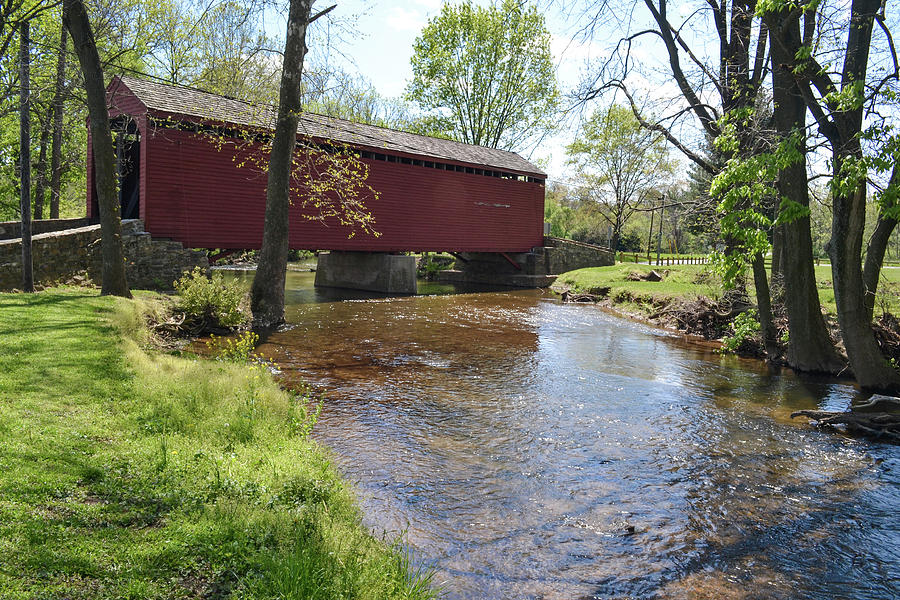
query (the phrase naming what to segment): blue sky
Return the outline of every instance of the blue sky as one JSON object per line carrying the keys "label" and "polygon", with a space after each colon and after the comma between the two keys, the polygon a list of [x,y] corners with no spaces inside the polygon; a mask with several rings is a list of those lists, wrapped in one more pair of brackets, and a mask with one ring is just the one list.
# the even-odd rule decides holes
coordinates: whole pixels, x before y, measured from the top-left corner
{"label": "blue sky", "polygon": [[[410,61],[414,42],[429,18],[437,15],[445,0],[317,0],[314,11],[336,4],[328,19],[317,21],[308,38],[311,60],[342,67],[347,72],[361,74],[371,82],[382,96],[401,97],[411,74]],[[650,18],[628,4],[597,26],[592,42],[578,37],[578,15],[565,15],[560,0],[536,0],[545,17],[552,38],[551,49],[557,68],[558,83],[564,94],[576,87],[586,72],[590,72],[589,62],[596,62],[615,45],[625,29],[637,26],[637,20]],[[576,137],[581,116],[587,116],[595,107],[608,105],[610,98],[605,98],[571,113],[569,121],[555,136],[543,142],[537,150],[523,155],[542,166],[552,179],[566,180],[569,174],[564,147]],[[642,73],[635,71],[629,78],[629,84],[638,94],[656,100],[674,99],[676,104],[683,101],[676,85],[651,67]],[[648,64],[656,63],[664,55],[651,39],[646,38],[632,49],[632,56]],[[270,33],[280,37],[284,36],[285,18],[272,17],[267,23]],[[688,2],[675,9],[683,17],[691,10]],[[473,0],[476,4],[489,5],[490,0]]]}
{"label": "blue sky", "polygon": [[[402,2],[387,0],[368,2],[361,0],[339,0],[330,23],[319,22],[313,36],[331,36],[328,61],[342,66],[348,71],[360,73],[373,83],[381,95],[389,97],[401,97],[411,74],[410,62],[414,41],[430,18],[439,13],[443,0],[409,0]],[[546,15],[548,28],[553,36],[552,50],[558,65],[557,73],[561,89],[565,90],[577,84],[584,60],[597,53],[595,45],[571,42],[572,28],[549,10]],[[553,178],[564,177],[564,145],[572,141],[575,129],[565,129],[533,154],[530,158],[546,160],[546,168]],[[323,49],[314,47],[311,41],[310,52],[322,58]],[[319,10],[330,5],[328,0],[319,0],[314,8]],[[490,2],[478,1],[486,6]]]}

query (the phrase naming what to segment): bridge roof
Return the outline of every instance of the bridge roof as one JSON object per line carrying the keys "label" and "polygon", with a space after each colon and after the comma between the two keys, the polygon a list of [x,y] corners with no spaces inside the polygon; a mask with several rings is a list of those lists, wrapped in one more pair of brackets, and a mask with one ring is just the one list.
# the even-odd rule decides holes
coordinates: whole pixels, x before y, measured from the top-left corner
{"label": "bridge roof", "polygon": [[[449,160],[506,170],[542,177],[546,176],[539,168],[516,153],[400,131],[384,127],[369,125],[309,112],[302,112],[297,134],[316,138],[333,140],[353,145],[381,149],[387,152],[400,152],[438,159]],[[259,105],[186,87],[166,84],[125,76],[117,76],[109,86],[109,92],[117,92],[117,80],[133,93],[148,110],[230,124],[273,129],[277,108],[270,105]]]}

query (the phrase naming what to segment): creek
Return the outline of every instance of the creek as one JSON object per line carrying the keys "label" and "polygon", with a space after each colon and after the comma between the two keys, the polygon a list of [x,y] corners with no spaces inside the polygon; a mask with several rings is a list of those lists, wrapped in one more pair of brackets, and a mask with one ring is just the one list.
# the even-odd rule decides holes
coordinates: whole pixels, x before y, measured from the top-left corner
{"label": "creek", "polygon": [[841,410],[862,396],[849,382],[769,371],[759,362],[724,356],[661,331],[616,318],[591,305],[564,305],[540,290],[451,293],[438,285],[419,290],[434,294],[378,299],[361,293],[314,290],[312,273],[290,272],[287,289],[287,329],[269,336],[259,350],[279,363],[287,386],[305,379],[323,394],[324,408],[313,436],[331,450],[340,469],[356,485],[368,527],[391,538],[402,534],[416,565],[431,569],[446,598],[900,598],[900,447],[814,430],[802,419],[790,420],[789,413],[801,409]]}

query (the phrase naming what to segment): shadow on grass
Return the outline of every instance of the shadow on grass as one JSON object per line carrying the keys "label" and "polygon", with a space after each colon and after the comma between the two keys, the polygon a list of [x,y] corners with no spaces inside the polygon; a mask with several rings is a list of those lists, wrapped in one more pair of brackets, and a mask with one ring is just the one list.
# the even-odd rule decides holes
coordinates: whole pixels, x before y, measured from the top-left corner
{"label": "shadow on grass", "polygon": [[0,308],[10,307],[11,308],[18,308],[53,305],[65,302],[72,302],[78,300],[102,298],[98,292],[94,294],[82,292],[55,292],[38,292],[33,294],[19,293],[10,293],[0,295]]}

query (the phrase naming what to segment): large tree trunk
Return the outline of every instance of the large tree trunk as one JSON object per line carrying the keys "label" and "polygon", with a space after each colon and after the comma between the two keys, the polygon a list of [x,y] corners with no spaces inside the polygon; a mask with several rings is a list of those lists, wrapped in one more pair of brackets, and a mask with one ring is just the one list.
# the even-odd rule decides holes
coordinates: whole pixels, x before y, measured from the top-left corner
{"label": "large tree trunk", "polygon": [[[810,219],[805,216],[783,224],[780,228],[784,248],[790,250],[781,252],[781,267],[783,272],[785,292],[784,297],[789,326],[789,340],[786,359],[792,368],[802,371],[836,373],[843,369],[845,365],[827,331],[821,309],[813,264]],[[789,20],[787,10],[768,21],[772,41],[773,83],[773,100],[778,109],[774,114],[777,131],[783,139],[804,130],[807,109],[800,90],[787,66],[794,57],[787,55],[786,49],[800,46],[799,16]],[[809,200],[804,143],[799,149],[800,158],[780,171],[777,183],[778,191],[783,198],[808,208]]]}
{"label": "large tree trunk", "polygon": [[102,68],[87,13],[81,0],[64,0],[64,22],[72,37],[73,44],[83,72],[89,113],[95,174],[95,184],[98,197],[101,225],[102,269],[102,281],[101,294],[131,297],[126,277],[117,189],[115,155],[112,140]]}
{"label": "large tree trunk", "polygon": [[29,26],[28,21],[23,21],[20,26],[20,108],[19,112],[20,120],[20,192],[22,285],[25,292],[34,292],[32,252],[31,219],[31,176],[30,123],[30,71]]}
{"label": "large tree trunk", "polygon": [[[61,166],[63,126],[63,111],[67,49],[67,28],[63,24],[60,35],[60,46],[58,58],[53,103],[51,163],[50,168],[50,187],[51,191],[50,204],[50,219],[59,218],[61,183]],[[65,19],[65,3],[63,9],[63,19]]]}
{"label": "large tree trunk", "polygon": [[618,251],[619,244],[621,236],[621,232],[617,224],[613,229],[612,237],[610,241],[610,247],[614,253]]}
{"label": "large tree trunk", "polygon": [[305,38],[313,0],[291,0],[290,5],[282,73],[278,113],[270,156],[266,200],[266,207],[263,238],[258,267],[251,288],[251,305],[254,326],[260,328],[274,327],[284,321],[284,292],[286,268],[289,248],[288,223],[289,196],[293,162],[293,153],[297,138],[297,129],[301,107],[300,96],[301,75],[306,51]]}
{"label": "large tree trunk", "polygon": [[[884,257],[890,237],[897,225],[896,219],[880,213],[873,234],[868,243],[863,273],[863,278],[866,289],[865,303],[869,319],[873,318],[877,289]],[[900,165],[895,164],[892,173],[889,186],[895,188],[900,186]]]}
{"label": "large tree trunk", "polygon": [[[852,191],[833,195],[833,214],[832,235],[828,250],[832,263],[833,281],[839,321],[850,364],[858,382],[864,388],[900,392],[900,375],[885,359],[874,338],[865,299],[866,292],[862,275],[861,251],[865,222],[867,182],[862,178],[857,181],[842,181],[841,187]],[[848,31],[847,46],[842,75],[842,88],[846,90],[858,81],[865,82],[874,18],[880,6],[880,0],[853,0],[851,8],[851,26]],[[835,113],[833,131],[827,132],[832,146],[832,160],[833,177],[837,180],[847,179],[842,167],[850,159],[855,160],[863,155],[858,135],[862,126],[862,102],[844,111]]]}
{"label": "large tree trunk", "polygon": [[[887,362],[875,340],[871,327],[870,313],[866,305],[866,293],[860,261],[863,232],[865,223],[866,188],[865,181],[860,180],[854,192],[834,196],[833,201],[833,216],[832,237],[828,249],[831,260],[836,304],[840,326],[851,367],[861,387],[895,392],[900,391],[900,374]],[[847,146],[856,145],[856,151],[850,149],[847,154],[837,149],[833,156],[835,173],[839,173],[844,159],[859,152],[859,142],[853,139]]]}

